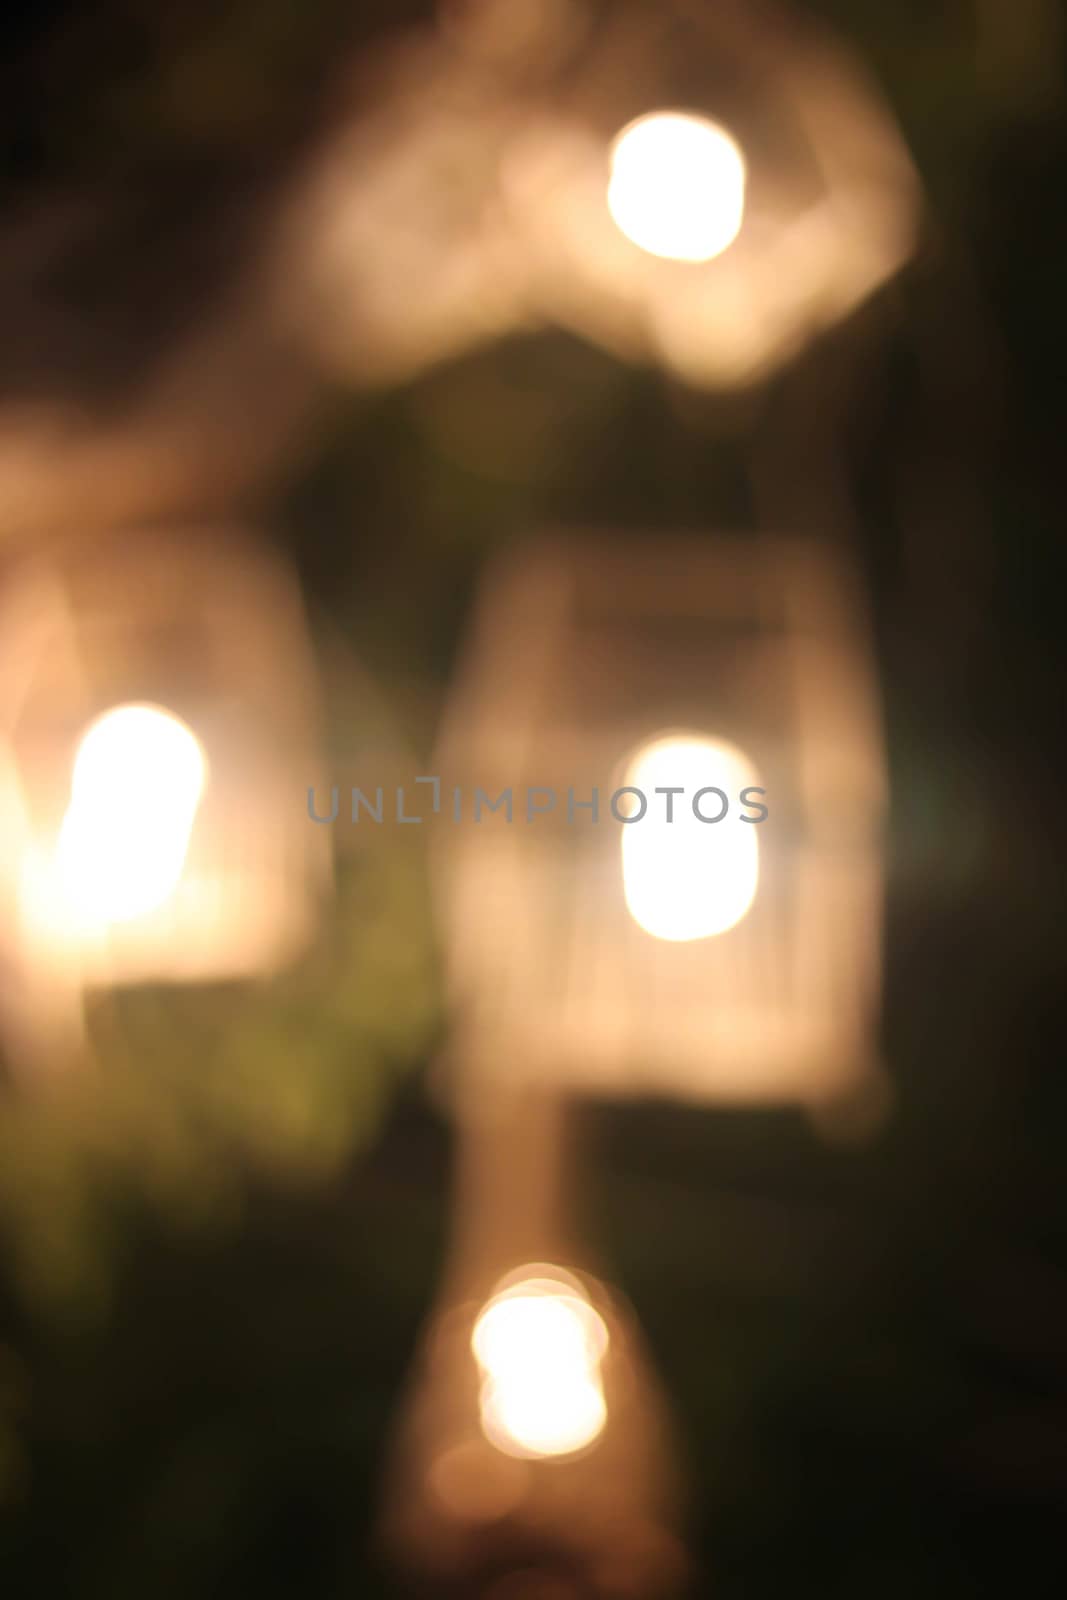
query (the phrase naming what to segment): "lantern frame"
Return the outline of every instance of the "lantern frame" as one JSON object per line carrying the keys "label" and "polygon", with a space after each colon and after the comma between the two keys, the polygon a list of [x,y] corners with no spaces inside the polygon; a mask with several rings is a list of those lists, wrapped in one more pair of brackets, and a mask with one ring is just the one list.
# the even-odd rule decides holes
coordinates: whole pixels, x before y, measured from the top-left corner
{"label": "lantern frame", "polygon": [[[815,336],[850,313],[905,263],[918,242],[919,187],[912,164],[879,93],[852,54],[809,21],[772,5],[701,5],[627,0],[599,20],[585,47],[553,86],[502,163],[502,188],[530,265],[532,295],[548,317],[632,359],[656,360],[692,383],[711,388],[747,387],[789,359]],[[635,122],[658,112],[696,116],[722,128],[740,149],[745,169],[744,212],[736,238],[713,259],[690,261],[658,258],[627,238],[610,215],[607,197],[613,140]]]}
{"label": "lantern frame", "polygon": [[[815,540],[761,537],[657,538],[544,539],[505,559],[488,577],[449,706],[441,742],[440,771],[463,793],[554,789],[558,803],[532,817],[466,806],[463,823],[438,830],[437,869],[455,1021],[451,1056],[458,1094],[473,1101],[502,1081],[610,1097],[668,1096],[720,1104],[821,1104],[845,1097],[878,1072],[874,1039],[879,986],[886,780],[877,698],[859,587],[844,557]],[[759,824],[759,882],[751,909],[729,931],[683,943],[655,938],[635,922],[625,904],[620,838],[627,825],[561,804],[567,790],[586,803],[597,786],[604,809],[634,749],[678,728],[736,745],[750,757],[766,794],[767,818]]]}
{"label": "lantern frame", "polygon": [[[364,92],[307,174],[278,228],[274,281],[282,316],[329,369],[371,384],[405,376],[478,344],[535,326],[561,325],[627,359],[655,362],[700,388],[731,390],[756,384],[867,299],[908,261],[918,245],[922,195],[913,164],[878,87],[852,53],[812,20],[771,3],[702,5],[681,0],[621,0],[608,8],[578,3],[520,8],[515,0],[493,0],[449,14],[438,27],[398,33],[363,72]],[[712,261],[656,258],[625,237],[607,204],[613,142],[634,121],[658,112],[692,114],[720,125],[739,144],[747,173],[744,215],[735,241]]]}
{"label": "lantern frame", "polygon": [[[8,924],[21,968],[62,973],[73,988],[161,980],[189,982],[250,977],[269,972],[293,959],[311,935],[330,873],[330,843],[321,830],[306,827],[298,800],[318,770],[316,674],[297,591],[285,566],[233,527],[207,527],[65,542],[11,572],[0,612],[0,741],[4,746]],[[165,709],[192,730],[206,754],[207,777],[179,880],[163,905],[130,918],[77,927],[38,890],[42,874],[54,858],[79,738],[102,712],[131,703]]]}

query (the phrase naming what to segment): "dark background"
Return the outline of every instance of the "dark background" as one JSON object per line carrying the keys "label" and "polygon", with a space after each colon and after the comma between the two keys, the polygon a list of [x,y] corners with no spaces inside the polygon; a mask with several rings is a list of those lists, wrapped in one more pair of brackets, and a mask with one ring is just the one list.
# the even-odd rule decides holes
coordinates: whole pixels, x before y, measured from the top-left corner
{"label": "dark background", "polygon": [[[755,399],[701,403],[558,334],[515,339],[382,396],[322,396],[295,452],[243,493],[247,509],[295,555],[316,614],[338,623],[424,745],[479,564],[496,541],[545,519],[669,528],[754,520],[741,439],[773,426],[800,451],[815,408],[852,488],[852,537],[871,582],[889,736],[893,805],[884,1049],[898,1095],[892,1122],[866,1145],[827,1147],[800,1117],[589,1107],[591,1237],[641,1316],[688,1453],[702,1592],[727,1597],[1061,1594],[1067,1487],[1067,1091],[1061,1056],[1060,824],[1054,774],[1061,739],[1062,461],[1067,409],[1067,145],[1062,38],[1054,8],[1036,3],[931,6],[856,0],[820,6],[882,81],[927,186],[931,216],[921,257],[872,309],[823,342]],[[13,1266],[0,1282],[0,1592],[96,1597],[392,1594],[370,1551],[381,1451],[445,1246],[450,1136],[422,1094],[418,1067],[393,1078],[381,1120],[352,1160],[315,1182],[250,1170],[225,1226],[176,1228],[127,1184],[107,1197],[108,1289],[90,1315],[34,1298]],[[341,54],[418,7],[280,3],[162,6],[114,0],[93,8],[45,4],[3,21],[0,276],[3,404],[65,396],[105,416],[188,334],[254,244],[272,194],[320,131]],[[57,198],[85,202],[91,221],[47,260],[48,295],[11,241]]]}

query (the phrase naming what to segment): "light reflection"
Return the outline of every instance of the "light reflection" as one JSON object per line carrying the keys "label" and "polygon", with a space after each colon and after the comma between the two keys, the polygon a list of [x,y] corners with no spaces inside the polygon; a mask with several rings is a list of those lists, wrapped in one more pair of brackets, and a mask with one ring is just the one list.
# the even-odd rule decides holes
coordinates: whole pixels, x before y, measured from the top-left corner
{"label": "light reflection", "polygon": [[163,709],[146,705],[127,705],[111,709],[92,724],[81,741],[74,764],[70,803],[60,829],[56,859],[59,892],[72,917],[81,924],[121,922],[143,915],[165,903],[179,882],[206,777],[205,759],[198,739],[181,720]]}
{"label": "light reflection", "polygon": [[[693,735],[667,735],[644,745],[630,763],[623,781],[647,797],[648,809],[641,819],[621,827],[623,885],[628,911],[641,928],[660,940],[680,942],[724,933],[743,919],[755,899],[759,873],[758,824],[743,821],[744,809],[739,803],[742,790],[759,783],[754,768],[742,751],[727,743]],[[701,816],[694,809],[694,798],[703,788],[719,790],[730,808],[720,821],[700,820],[718,815],[724,801],[716,793],[700,799]],[[685,791],[674,796],[669,822],[666,797],[654,791],[671,787]]]}
{"label": "light reflection", "polygon": [[530,1269],[539,1275],[524,1276],[491,1298],[478,1316],[470,1345],[483,1374],[480,1404],[482,1429],[487,1439],[505,1454],[532,1457],[566,1456],[591,1444],[602,1431],[608,1416],[599,1368],[608,1344],[608,1330],[575,1279],[551,1269]]}
{"label": "light reflection", "polygon": [[623,234],[641,249],[656,256],[687,262],[706,262],[723,253],[738,236],[744,215],[745,163],[737,143],[723,128],[704,118],[676,112],[657,112],[639,118],[620,133],[613,146],[607,200],[611,216]]}

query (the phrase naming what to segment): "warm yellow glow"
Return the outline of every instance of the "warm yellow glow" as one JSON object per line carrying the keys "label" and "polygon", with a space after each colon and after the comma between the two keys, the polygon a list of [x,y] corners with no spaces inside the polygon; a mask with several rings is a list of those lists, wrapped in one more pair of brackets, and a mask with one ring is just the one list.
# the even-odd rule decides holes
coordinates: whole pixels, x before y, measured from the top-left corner
{"label": "warm yellow glow", "polygon": [[616,225],[632,242],[653,255],[688,262],[708,261],[725,251],[740,232],[744,210],[745,166],[739,146],[723,128],[704,118],[676,112],[657,112],[639,118],[620,133],[613,145],[607,203]]}
{"label": "warm yellow glow", "polygon": [[[643,818],[622,825],[621,849],[624,892],[628,910],[640,927],[657,938],[669,941],[690,941],[725,932],[741,920],[754,902],[759,874],[758,823],[741,821],[753,811],[740,803],[741,791],[759,781],[748,758],[733,745],[694,735],[668,735],[641,747],[626,771],[623,783],[641,791],[648,804]],[[723,801],[717,793],[697,798],[703,788],[721,790],[730,808],[720,821],[704,821],[721,813]],[[654,792],[659,788],[683,789],[673,797],[670,822],[667,818],[668,796]]]}
{"label": "warm yellow glow", "polygon": [[205,759],[198,740],[183,722],[163,709],[147,705],[125,705],[110,710],[92,724],[81,741],[74,763],[70,804],[60,830],[56,861],[58,888],[73,918],[86,924],[118,922],[142,915],[164,904],[179,882],[206,775]]}
{"label": "warm yellow glow", "polygon": [[595,1441],[605,1425],[607,1413],[599,1368],[609,1340],[606,1326],[573,1279],[562,1276],[526,1276],[492,1297],[479,1315],[472,1336],[472,1350],[484,1374],[480,1400],[482,1429],[490,1442],[509,1455],[541,1457],[567,1455]]}

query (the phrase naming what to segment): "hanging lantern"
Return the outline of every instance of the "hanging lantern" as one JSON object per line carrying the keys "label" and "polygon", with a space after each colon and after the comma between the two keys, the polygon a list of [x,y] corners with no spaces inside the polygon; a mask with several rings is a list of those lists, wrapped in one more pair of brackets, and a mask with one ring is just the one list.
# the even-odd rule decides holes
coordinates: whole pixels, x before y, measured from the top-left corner
{"label": "hanging lantern", "polygon": [[676,1528],[678,1490],[663,1410],[632,1317],[619,1300],[594,1278],[551,1262],[526,1260],[482,1288],[483,1299],[453,1299],[429,1327],[413,1392],[394,1443],[384,1533],[397,1565],[419,1582],[429,1578],[458,1592],[483,1593],[532,1571],[587,1592],[627,1600],[674,1595],[685,1575],[686,1561]]}
{"label": "hanging lantern", "polygon": [[856,60],[804,19],[772,7],[629,1],[601,17],[503,163],[504,191],[530,256],[533,290],[549,316],[626,355],[659,361],[697,385],[728,386],[753,382],[852,310],[899,269],[914,249],[918,200],[917,180],[890,116]]}
{"label": "hanging lantern", "polygon": [[833,550],[801,540],[721,538],[545,541],[504,562],[489,578],[450,708],[439,767],[453,794],[452,821],[440,829],[441,896],[455,1013],[454,1056],[463,1104],[501,1087],[548,1086],[581,1094],[671,1096],[714,1104],[832,1104],[877,1081],[872,1038],[878,995],[885,775],[872,671],[854,580]]}
{"label": "hanging lantern", "polygon": [[443,9],[437,28],[401,31],[365,70],[354,111],[308,177],[279,233],[279,295],[325,363],[363,382],[403,376],[479,342],[540,323],[559,324],[628,358],[657,362],[699,387],[753,384],[854,309],[903,267],[917,245],[918,181],[891,114],[859,62],[808,18],[771,4],[701,4],[696,0],[625,0],[604,8],[577,1],[481,0]]}
{"label": "hanging lantern", "polygon": [[683,1499],[669,1414],[633,1312],[593,1269],[576,1225],[578,1174],[569,1109],[555,1086],[535,1089],[499,1079],[457,1084],[455,1178],[448,1260],[436,1307],[428,1319],[390,1451],[382,1532],[396,1565],[421,1583],[429,1578],[464,1593],[482,1593],[532,1571],[587,1592],[629,1600],[667,1600],[684,1582],[687,1561],[680,1533]]}
{"label": "hanging lantern", "polygon": [[191,982],[262,975],[291,959],[310,934],[330,863],[324,831],[306,826],[299,803],[307,775],[316,773],[315,678],[298,597],[286,570],[231,529],[213,529],[70,544],[10,572],[0,609],[0,739],[3,749],[5,927],[15,967],[32,984],[48,973],[59,990],[160,980]]}

